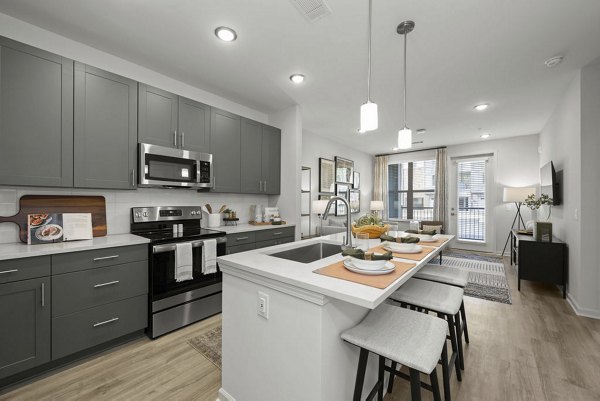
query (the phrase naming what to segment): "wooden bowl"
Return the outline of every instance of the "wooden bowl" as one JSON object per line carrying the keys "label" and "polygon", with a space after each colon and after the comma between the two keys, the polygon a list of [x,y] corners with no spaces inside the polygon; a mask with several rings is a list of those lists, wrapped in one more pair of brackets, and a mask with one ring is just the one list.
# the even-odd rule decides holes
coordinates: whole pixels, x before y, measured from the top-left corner
{"label": "wooden bowl", "polygon": [[352,227],[352,232],[354,237],[356,237],[357,233],[368,233],[370,239],[374,239],[378,238],[383,234],[388,231],[389,227],[387,224],[383,226],[372,225],[368,225],[357,227],[353,223]]}

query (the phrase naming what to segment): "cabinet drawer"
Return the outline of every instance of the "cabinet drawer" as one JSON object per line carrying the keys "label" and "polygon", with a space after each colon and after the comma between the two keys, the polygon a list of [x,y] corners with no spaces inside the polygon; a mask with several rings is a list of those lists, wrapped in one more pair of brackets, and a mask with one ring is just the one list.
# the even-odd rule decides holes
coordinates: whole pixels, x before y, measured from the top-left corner
{"label": "cabinet drawer", "polygon": [[148,304],[146,295],[136,297],[93,308],[80,312],[52,319],[52,359],[55,360],[76,352],[92,347],[133,332],[147,327],[148,317],[147,312]]}
{"label": "cabinet drawer", "polygon": [[95,268],[127,263],[137,261],[148,260],[148,245],[136,245],[130,246],[107,248],[89,251],[60,254],[52,256],[52,274],[58,274],[67,273]]}
{"label": "cabinet drawer", "polygon": [[244,244],[252,243],[256,241],[255,236],[255,232],[242,232],[244,233],[232,234],[227,235],[227,243],[228,247],[233,246]]}
{"label": "cabinet drawer", "polygon": [[0,284],[28,279],[41,277],[50,275],[50,256],[42,256],[40,257],[24,258],[0,261]]}
{"label": "cabinet drawer", "polygon": [[53,317],[64,315],[86,309],[148,293],[148,266],[147,261],[140,261],[130,263],[53,276],[52,281],[53,290],[52,295],[52,305]]}
{"label": "cabinet drawer", "polygon": [[234,246],[228,246],[226,252],[228,255],[255,249],[256,248],[255,243],[250,243],[252,244],[245,244]]}
{"label": "cabinet drawer", "polygon": [[287,243],[294,242],[294,238],[292,237],[285,237],[287,238],[272,239],[264,241],[257,241],[256,244],[256,249],[263,248],[271,246],[284,244]]}
{"label": "cabinet drawer", "polygon": [[285,227],[283,228],[271,229],[259,231],[256,232],[256,241],[264,241],[272,239],[276,239],[286,237],[295,237],[295,227]]}

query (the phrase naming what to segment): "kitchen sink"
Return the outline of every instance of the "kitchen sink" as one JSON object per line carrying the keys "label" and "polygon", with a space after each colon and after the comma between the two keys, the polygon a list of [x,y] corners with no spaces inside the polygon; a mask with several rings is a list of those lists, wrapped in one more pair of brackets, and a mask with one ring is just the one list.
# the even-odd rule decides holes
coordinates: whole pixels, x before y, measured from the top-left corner
{"label": "kitchen sink", "polygon": [[293,261],[303,263],[309,263],[334,255],[342,252],[341,245],[320,242],[276,253],[269,255],[271,256]]}

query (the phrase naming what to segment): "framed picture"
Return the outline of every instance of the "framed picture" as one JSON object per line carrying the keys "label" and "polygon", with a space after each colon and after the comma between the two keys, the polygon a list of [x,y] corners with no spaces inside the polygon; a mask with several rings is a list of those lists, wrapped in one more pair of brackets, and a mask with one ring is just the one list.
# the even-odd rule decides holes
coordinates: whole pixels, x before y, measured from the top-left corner
{"label": "framed picture", "polygon": [[324,193],[328,193],[333,194],[335,189],[335,161],[323,158],[319,158],[319,192]]}
{"label": "framed picture", "polygon": [[350,189],[349,193],[349,197],[350,211],[352,214],[361,212],[360,211],[360,190],[356,189]]}
{"label": "framed picture", "polygon": [[359,189],[360,187],[360,173],[355,171],[354,170],[353,177],[353,189]]}
{"label": "framed picture", "polygon": [[[350,189],[348,184],[336,184],[336,195],[342,197],[346,199],[349,199],[349,191]],[[346,216],[348,212],[346,205],[342,202],[337,200],[336,205],[336,211],[335,215],[338,216]]]}
{"label": "framed picture", "polygon": [[350,160],[336,156],[335,159],[335,171],[336,177],[335,175],[336,182],[340,183],[349,184],[351,185],[353,183],[354,161]]}

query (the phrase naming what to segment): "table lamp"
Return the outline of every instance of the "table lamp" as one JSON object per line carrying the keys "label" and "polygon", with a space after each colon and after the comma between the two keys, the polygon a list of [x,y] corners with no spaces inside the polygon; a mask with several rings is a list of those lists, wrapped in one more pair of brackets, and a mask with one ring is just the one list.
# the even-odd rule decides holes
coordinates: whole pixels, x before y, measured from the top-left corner
{"label": "table lamp", "polygon": [[384,209],[384,202],[382,201],[371,201],[370,204],[370,210],[376,212],[376,214],[376,215],[380,215],[377,212],[385,210]]}
{"label": "table lamp", "polygon": [[320,225],[315,228],[320,228],[319,232],[317,232],[317,236],[321,236],[322,234],[322,224],[323,220],[321,217],[325,210],[328,203],[328,200],[313,200],[312,203],[312,211],[313,213],[318,215],[319,217]]}

